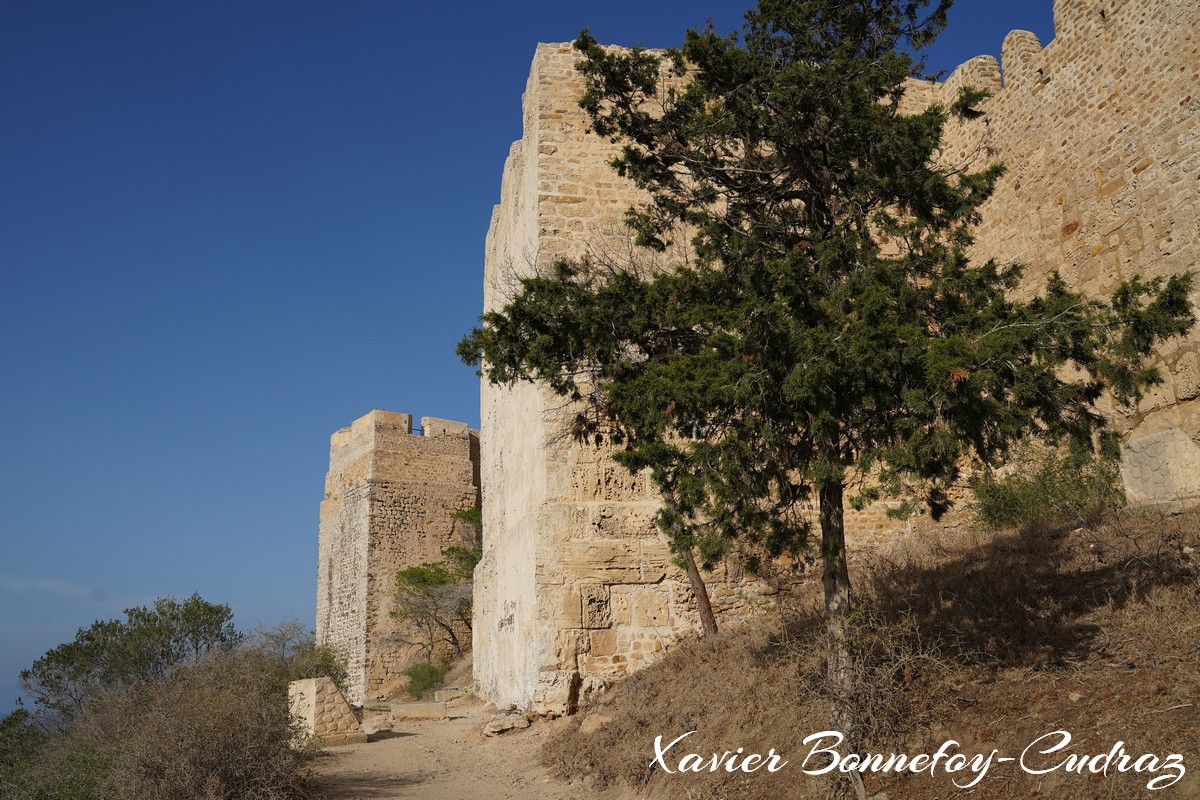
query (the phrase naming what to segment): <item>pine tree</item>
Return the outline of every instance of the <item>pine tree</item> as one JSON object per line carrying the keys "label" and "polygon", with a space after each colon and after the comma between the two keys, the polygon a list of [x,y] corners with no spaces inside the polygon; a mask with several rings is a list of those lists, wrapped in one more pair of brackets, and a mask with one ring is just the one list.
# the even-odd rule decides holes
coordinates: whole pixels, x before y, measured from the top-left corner
{"label": "pine tree", "polygon": [[927,0],[761,0],[737,36],[690,30],[681,49],[659,53],[603,49],[585,30],[576,43],[587,88],[581,102],[596,133],[624,145],[613,167],[647,192],[648,202],[627,214],[640,245],[662,251],[673,230],[689,231],[695,263],[652,275],[560,261],[552,273],[526,279],[508,307],[486,314],[458,351],[491,381],[539,380],[617,424],[609,430],[623,445],[615,458],[631,470],[649,469],[666,502],[658,520],[677,554],[710,564],[734,542],[752,543],[772,555],[799,547],[810,531],[803,507],[817,496],[836,729],[851,728],[847,642],[851,598],[844,537],[844,506],[888,495],[917,498],[936,516],[948,507],[947,489],[966,464],[995,465],[1021,437],[1094,444],[1104,424],[1095,404],[1107,388],[1119,403],[1132,403],[1160,376],[1139,364],[1158,340],[1189,330],[1191,274],[1153,281],[1129,278],[1105,301],[1083,298],[1055,274],[1034,300],[1013,300],[1022,266],[970,262],[967,255],[980,208],[1004,172],[1000,164],[967,174],[939,163],[939,144],[950,116],[976,116],[985,94],[967,88],[950,104],[909,115],[899,111],[906,80],[924,70],[912,57],[944,27],[949,0],[927,9]]}

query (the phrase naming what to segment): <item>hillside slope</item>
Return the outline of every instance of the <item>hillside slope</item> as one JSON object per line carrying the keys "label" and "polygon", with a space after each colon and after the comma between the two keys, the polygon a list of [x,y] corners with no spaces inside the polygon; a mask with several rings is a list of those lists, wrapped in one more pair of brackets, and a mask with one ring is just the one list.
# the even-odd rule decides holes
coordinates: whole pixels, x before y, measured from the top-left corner
{"label": "hillside slope", "polygon": [[[952,785],[974,780],[972,772],[867,773],[866,792],[895,800],[930,800],[967,795],[990,798],[1121,799],[1148,797],[1200,798],[1200,531],[1200,515],[1127,511],[1095,529],[988,532],[968,524],[927,530],[860,558],[855,566],[859,641],[856,657],[863,674],[856,696],[866,753],[933,754],[947,739],[958,742],[949,752],[997,753],[983,777],[965,791]],[[828,796],[837,789],[827,776],[805,775],[806,737],[828,728],[819,614],[819,578],[815,575],[804,592],[772,619],[678,647],[659,663],[622,682],[544,747],[543,758],[562,776],[589,780],[597,788],[621,783],[660,798],[815,798]],[[685,753],[719,754],[740,748],[744,754],[775,751],[790,763],[777,771],[666,774]],[[1081,775],[1063,766],[1038,775],[1021,769],[1021,753],[1038,739],[1063,729],[1073,736],[1071,744],[1055,755],[1037,754],[1061,739],[1052,735],[1030,748],[1023,761],[1028,770],[1048,770],[1072,754],[1104,755],[1123,741],[1130,769],[1142,754],[1157,754],[1157,767],[1144,758],[1141,772],[1119,772],[1114,758],[1106,776],[1099,761],[1084,763]],[[694,730],[655,765],[655,736],[666,743]],[[1186,774],[1172,783],[1166,756],[1180,754]],[[806,766],[813,770],[825,763],[818,754]],[[1161,792],[1146,788],[1157,775]]]}

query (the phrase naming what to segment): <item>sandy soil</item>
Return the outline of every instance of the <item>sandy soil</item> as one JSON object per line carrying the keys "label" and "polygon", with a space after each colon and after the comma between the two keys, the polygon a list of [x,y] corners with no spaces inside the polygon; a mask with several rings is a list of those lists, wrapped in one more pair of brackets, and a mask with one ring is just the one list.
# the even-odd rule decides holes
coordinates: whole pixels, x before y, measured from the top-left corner
{"label": "sandy soil", "polygon": [[397,723],[396,730],[375,733],[367,744],[330,748],[319,756],[314,765],[327,800],[400,800],[410,798],[425,800],[504,800],[508,798],[536,798],[540,800],[573,800],[582,797],[624,800],[625,795],[598,794],[579,784],[569,784],[552,779],[538,759],[539,747],[556,726],[553,722],[537,721],[529,728],[486,739],[479,731],[491,717],[494,709],[465,698],[450,704],[451,719]]}

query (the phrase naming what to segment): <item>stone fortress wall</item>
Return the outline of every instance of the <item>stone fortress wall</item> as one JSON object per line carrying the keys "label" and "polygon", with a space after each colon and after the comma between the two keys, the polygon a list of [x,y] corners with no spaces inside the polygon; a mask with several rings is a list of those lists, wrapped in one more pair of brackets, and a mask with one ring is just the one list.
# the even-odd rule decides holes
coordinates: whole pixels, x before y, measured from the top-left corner
{"label": "stone fortress wall", "polygon": [[479,435],[464,423],[423,417],[420,435],[413,435],[412,415],[374,410],[331,436],[329,472],[320,512],[316,632],[318,644],[333,646],[345,654],[349,669],[348,701],[354,704],[391,698],[406,682],[403,672],[414,651],[393,639],[397,624],[390,617],[396,572],[406,567],[441,560],[443,549],[453,545],[477,546],[475,528],[452,518],[456,511],[479,507]]}
{"label": "stone fortress wall", "polygon": [[[983,208],[975,257],[1028,264],[1026,289],[1041,288],[1050,271],[1059,271],[1070,285],[1094,296],[1108,296],[1120,280],[1136,274],[1154,278],[1200,268],[1200,4],[1191,0],[1060,0],[1054,6],[1055,38],[1043,48],[1032,33],[1014,30],[1003,40],[1001,62],[985,55],[962,65],[929,99],[949,102],[962,84],[992,89],[982,120],[953,123],[947,134],[947,161],[974,167],[999,159],[1009,168],[995,195]],[[1166,381],[1153,389],[1132,414],[1108,408],[1117,429],[1130,435],[1122,468],[1127,490],[1133,501],[1151,501],[1200,494],[1200,359],[1200,330],[1186,340],[1168,342],[1153,360]]]}
{"label": "stone fortress wall", "polygon": [[[1014,30],[1003,42],[1001,63],[986,55],[965,63],[942,84],[912,81],[907,97],[908,111],[952,100],[961,84],[994,90],[981,120],[951,123],[944,155],[950,164],[971,166],[1003,160],[1009,170],[983,212],[975,256],[1029,264],[1027,286],[1036,286],[1054,269],[1085,291],[1104,293],[1129,274],[1160,275],[1196,268],[1200,259],[1200,5],[1193,0],[1056,0],[1054,40],[1043,47],[1031,33]],[[646,482],[612,463],[604,446],[576,442],[567,435],[574,412],[563,401],[538,386],[493,387],[481,387],[484,557],[476,573],[474,641],[476,690],[489,700],[542,712],[568,712],[583,691],[655,659],[675,638],[697,626],[693,597],[652,522],[658,500]],[[640,195],[607,165],[616,148],[590,133],[577,103],[582,85],[570,44],[542,44],[537,49],[523,101],[524,135],[509,152],[486,245],[485,309],[502,307],[517,278],[548,266],[558,258],[629,259],[632,250],[621,216]],[[1130,496],[1140,501],[1200,493],[1200,365],[1196,337],[1168,344],[1156,357],[1167,379],[1133,415],[1118,415],[1119,426],[1130,434],[1123,470]],[[733,562],[708,578],[718,613],[736,615],[767,601],[778,585],[745,579]],[[896,527],[880,505],[847,517],[852,539],[885,535]]]}

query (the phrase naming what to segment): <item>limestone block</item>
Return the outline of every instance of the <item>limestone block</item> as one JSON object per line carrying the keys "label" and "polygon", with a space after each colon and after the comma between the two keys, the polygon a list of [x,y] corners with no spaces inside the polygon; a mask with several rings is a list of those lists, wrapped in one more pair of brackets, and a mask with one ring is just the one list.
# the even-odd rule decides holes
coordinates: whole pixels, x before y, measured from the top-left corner
{"label": "limestone block", "polygon": [[548,660],[540,667],[544,670],[574,670],[578,668],[579,654],[586,651],[590,639],[586,630],[559,630],[555,632]]}
{"label": "limestone block", "polygon": [[530,721],[526,715],[514,710],[500,712],[493,716],[483,729],[483,733],[487,736],[495,736],[516,729],[522,729],[530,727]]}
{"label": "limestone block", "polygon": [[434,691],[434,701],[443,703],[464,697],[466,693],[463,689],[456,687],[448,687]]}
{"label": "limestone block", "polygon": [[[612,461],[596,461],[577,462],[572,465],[570,477],[570,494],[573,499],[585,501],[606,500],[647,500],[647,484],[645,474],[631,474],[628,470]],[[605,453],[606,458],[611,458]]]}
{"label": "limestone block", "polygon": [[1195,352],[1190,351],[1183,354],[1176,362],[1173,372],[1174,393],[1177,401],[1183,401],[1193,399],[1200,395],[1200,360]]}
{"label": "limestone block", "polygon": [[655,519],[660,506],[657,502],[608,503],[593,506],[590,511],[589,523],[591,536],[599,538],[639,538],[656,535],[657,529]]}
{"label": "limestone block", "polygon": [[658,587],[650,588],[639,588],[634,594],[634,622],[637,627],[665,627],[670,624],[669,599],[666,592],[658,589]]}
{"label": "limestone block", "polygon": [[583,628],[609,628],[612,624],[612,615],[610,605],[610,591],[608,586],[602,585],[582,585],[580,590],[583,612]]}
{"label": "limestone block", "polygon": [[573,503],[564,502],[548,504],[539,510],[538,529],[553,540],[585,537],[588,530],[590,513],[588,507]]}
{"label": "limestone block", "polygon": [[1157,385],[1150,387],[1138,405],[1138,413],[1146,414],[1164,408],[1173,404],[1175,400],[1175,392],[1171,373],[1160,364],[1158,369],[1164,381]]}
{"label": "limestone block", "polygon": [[642,574],[641,553],[638,541],[610,540],[576,540],[563,542],[553,549],[548,548],[538,552],[537,575],[539,583],[554,583],[568,580],[599,584],[640,582]]}
{"label": "limestone block", "polygon": [[632,624],[632,594],[633,586],[627,585],[614,585],[609,587],[610,595],[610,612],[613,626],[627,626]]}
{"label": "limestone block", "polygon": [[605,630],[601,631],[595,631],[591,634],[589,654],[594,657],[609,656],[617,652],[617,636],[615,631],[611,630]]}
{"label": "limestone block", "polygon": [[1133,502],[1169,502],[1200,494],[1200,449],[1181,429],[1173,428],[1133,440],[1122,446],[1121,472],[1126,491]]}
{"label": "limestone block", "polygon": [[611,681],[598,675],[588,675],[582,679],[579,696],[580,705],[584,707],[597,701],[602,694],[608,691],[611,686]]}
{"label": "limestone block", "polygon": [[571,628],[582,628],[581,601],[579,590],[573,585],[551,584],[543,584],[538,587],[538,598],[539,618],[542,622],[560,627]]}
{"label": "limestone block", "polygon": [[466,423],[430,417],[421,417],[421,431],[423,437],[449,436],[467,436],[470,430]]}
{"label": "limestone block", "polygon": [[1200,445],[1200,401],[1195,400],[1179,405],[1178,410],[1179,426],[1192,441]]}
{"label": "limestone block", "polygon": [[299,722],[305,734],[311,736],[314,728],[316,719],[315,688],[315,679],[308,679],[289,683],[289,709],[291,716]]}
{"label": "limestone block", "polygon": [[[657,583],[663,580],[671,566],[671,555],[668,545],[658,537],[651,539],[643,540],[641,544],[640,577],[640,583]],[[617,582],[631,582],[629,581],[613,581]]]}
{"label": "limestone block", "polygon": [[1178,407],[1173,405],[1157,410],[1143,417],[1136,427],[1136,437],[1143,437],[1162,432],[1174,428],[1183,428]]}
{"label": "limestone block", "polygon": [[578,695],[581,684],[581,676],[577,670],[539,671],[530,707],[533,713],[544,715],[551,714],[560,716],[574,713],[578,703]]}
{"label": "limestone block", "polygon": [[446,719],[446,705],[444,701],[437,701],[427,702],[403,702],[390,704],[394,720]]}

